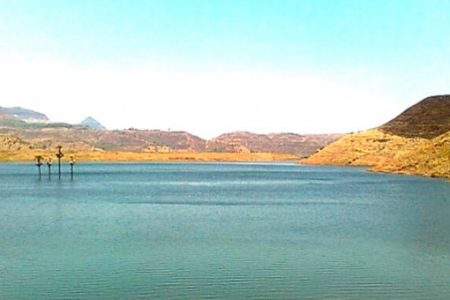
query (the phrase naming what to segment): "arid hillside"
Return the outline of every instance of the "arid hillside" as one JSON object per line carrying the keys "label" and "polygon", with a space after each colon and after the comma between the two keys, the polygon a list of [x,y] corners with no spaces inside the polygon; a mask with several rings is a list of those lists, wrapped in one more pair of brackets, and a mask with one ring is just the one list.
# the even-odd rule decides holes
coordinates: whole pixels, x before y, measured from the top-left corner
{"label": "arid hillside", "polygon": [[295,153],[304,156],[310,155],[322,147],[336,140],[343,135],[337,134],[327,134],[305,135],[301,135],[293,133],[256,134],[255,133],[241,131],[224,134],[206,142],[206,150],[211,151],[242,152],[265,152],[288,153]]}
{"label": "arid hillside", "polygon": [[413,138],[417,137],[431,139],[450,131],[450,95],[445,95],[443,96],[435,96],[429,97],[412,106],[395,118],[379,128],[384,132],[405,137]]}
{"label": "arid hillside", "polygon": [[133,128],[122,130],[108,130],[100,123],[92,117],[87,118],[79,124],[55,123],[50,122],[44,114],[19,107],[10,108],[0,107],[0,151],[52,151],[60,144],[66,151],[79,152],[86,151],[107,152],[111,151],[122,152],[166,153],[177,152],[202,153],[210,152],[217,153],[271,153],[292,154],[302,157],[307,156],[337,139],[342,135],[336,134],[330,134],[302,135],[291,133],[257,134],[249,132],[237,132],[227,133],[210,140],[206,140],[184,131],[142,130]]}
{"label": "arid hillside", "polygon": [[25,142],[19,138],[15,137],[16,136],[4,135],[0,135],[0,151],[14,151],[29,150],[30,148],[30,144]]}
{"label": "arid hillside", "polygon": [[293,154],[301,156],[307,156],[328,144],[338,139],[341,135],[334,134],[326,135],[302,135],[291,133],[257,134],[246,132],[236,132],[224,134],[209,141],[184,131],[142,130],[132,128],[123,130],[108,130],[94,118],[88,117],[79,124],[55,123],[50,122],[44,114],[22,108],[0,108],[0,135],[7,136],[9,140],[0,140],[0,149],[14,149],[11,145],[11,139],[16,139],[25,144],[20,147],[36,151],[53,149],[59,144],[69,151],[92,151],[145,152],[158,153],[181,152],[203,153],[207,152],[222,153],[274,153]]}
{"label": "arid hillside", "polygon": [[357,133],[345,135],[340,139],[301,162],[308,164],[367,166],[376,171],[423,175],[450,178],[450,96],[433,96],[425,99],[408,109],[393,120],[378,128]]}

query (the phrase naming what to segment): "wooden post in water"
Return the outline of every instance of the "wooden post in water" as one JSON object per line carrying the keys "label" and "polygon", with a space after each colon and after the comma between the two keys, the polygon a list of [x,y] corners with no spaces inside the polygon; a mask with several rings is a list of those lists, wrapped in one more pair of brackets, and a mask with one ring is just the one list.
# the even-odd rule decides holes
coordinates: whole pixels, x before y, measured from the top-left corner
{"label": "wooden post in water", "polygon": [[71,179],[72,181],[74,176],[73,173],[73,169],[75,162],[74,156],[70,156],[69,165],[70,163],[71,171]]}
{"label": "wooden post in water", "polygon": [[48,178],[50,181],[51,177],[51,173],[52,159],[51,157],[50,157],[49,156],[47,160],[48,172]]}
{"label": "wooden post in water", "polygon": [[64,155],[61,150],[62,148],[62,146],[58,145],[57,147],[58,151],[57,151],[56,155],[58,159],[58,172],[59,180],[61,180],[61,159]]}
{"label": "wooden post in water", "polygon": [[41,167],[43,163],[42,164],[43,157],[40,155],[36,156],[35,157],[36,161],[36,165],[38,168],[39,180],[41,180]]}

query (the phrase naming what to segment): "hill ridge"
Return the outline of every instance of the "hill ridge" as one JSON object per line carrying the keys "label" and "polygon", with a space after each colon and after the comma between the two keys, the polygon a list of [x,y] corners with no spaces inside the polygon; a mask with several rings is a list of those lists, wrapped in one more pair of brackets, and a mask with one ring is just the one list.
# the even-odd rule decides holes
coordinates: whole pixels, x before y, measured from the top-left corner
{"label": "hill ridge", "polygon": [[406,137],[418,137],[431,139],[440,135],[450,130],[450,95],[438,95],[428,97],[415,104],[404,111],[399,115],[393,119],[381,126],[380,129],[388,133]]}
{"label": "hill ridge", "polygon": [[308,164],[335,165],[368,166],[374,171],[413,174],[450,178],[450,96],[446,95],[428,97],[407,109],[394,119],[377,128],[346,135],[301,162]]}

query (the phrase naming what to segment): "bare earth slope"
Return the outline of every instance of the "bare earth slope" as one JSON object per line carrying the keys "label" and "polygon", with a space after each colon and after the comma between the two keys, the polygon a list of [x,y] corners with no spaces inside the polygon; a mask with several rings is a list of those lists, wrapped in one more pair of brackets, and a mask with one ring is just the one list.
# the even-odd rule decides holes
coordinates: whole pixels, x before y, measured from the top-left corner
{"label": "bare earth slope", "polygon": [[370,166],[375,171],[425,175],[450,178],[450,96],[435,96],[423,100],[409,109],[393,120],[378,128],[353,134],[348,134],[301,162],[309,164],[321,164],[361,166]]}
{"label": "bare earth slope", "polygon": [[[239,153],[274,153],[293,154],[303,156],[307,156],[328,144],[338,139],[341,135],[336,134],[308,135],[302,135],[291,133],[257,134],[246,132],[236,132],[224,134],[210,140],[206,140],[184,131],[140,130],[131,128],[124,130],[107,130],[91,116],[80,124],[54,123],[48,121],[44,114],[21,108],[0,108],[0,135],[6,135],[20,139],[27,143],[30,150],[52,150],[59,144],[69,151],[101,151],[165,153],[170,152],[192,152]],[[0,145],[0,152],[2,147],[6,149],[8,145]]]}
{"label": "bare earth slope", "polygon": [[14,136],[6,135],[1,135],[0,133],[0,151],[17,151],[29,149],[30,147],[29,143],[27,143],[20,139]]}
{"label": "bare earth slope", "polygon": [[242,131],[237,131],[239,132],[234,132],[223,134],[211,140],[207,141],[206,146],[207,150],[212,151],[245,152],[265,152],[288,153],[293,153],[304,156],[310,155],[319,149],[327,145],[341,137],[343,135],[337,134],[321,134],[301,135],[293,133],[258,134]]}
{"label": "bare earth slope", "polygon": [[382,131],[393,134],[406,137],[410,137],[433,138],[450,131],[450,95],[445,95],[443,96],[435,96],[429,97],[412,106],[397,117],[380,127]]}

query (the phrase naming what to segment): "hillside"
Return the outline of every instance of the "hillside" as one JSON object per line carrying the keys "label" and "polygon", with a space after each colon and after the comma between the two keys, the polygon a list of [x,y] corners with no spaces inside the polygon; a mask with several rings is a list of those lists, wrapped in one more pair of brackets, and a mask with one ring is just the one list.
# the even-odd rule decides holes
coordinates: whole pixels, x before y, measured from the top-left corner
{"label": "hillside", "polygon": [[50,120],[49,119],[45,114],[28,109],[23,108],[19,107],[13,107],[9,108],[3,108],[6,113],[20,120],[27,122],[47,122]]}
{"label": "hillside", "polygon": [[211,140],[207,141],[206,145],[206,149],[212,151],[241,152],[267,152],[290,153],[295,153],[304,156],[310,155],[319,149],[332,142],[338,139],[341,135],[337,134],[307,135],[301,135],[293,133],[254,134],[250,132],[241,131],[235,132],[223,134]]}
{"label": "hillside", "polygon": [[0,135],[0,151],[17,151],[26,150],[30,149],[30,145],[22,140],[16,137],[7,135]]}
{"label": "hillside", "polygon": [[211,140],[206,140],[183,131],[139,130],[135,129],[121,130],[98,130],[85,127],[51,127],[47,126],[43,128],[5,127],[0,125],[0,134],[14,136],[28,142],[33,149],[48,149],[61,145],[68,150],[90,150],[94,149],[106,151],[131,151],[154,152],[188,151],[197,152],[226,152],[237,153],[241,152],[264,153],[288,153],[305,156],[337,139],[340,135],[310,135],[284,134],[286,133],[265,135],[249,133],[235,133],[225,134]]}
{"label": "hillside", "polygon": [[[22,108],[0,108],[0,134],[16,138],[26,143],[30,149],[45,150],[55,148],[58,144],[70,151],[119,151],[150,152],[205,152],[228,153],[280,153],[307,156],[337,139],[341,136],[336,134],[326,135],[302,135],[291,133],[257,134],[248,132],[235,132],[224,134],[210,140],[206,140],[187,132],[181,131],[141,130],[131,128],[124,130],[108,130],[100,123],[92,117],[87,118],[79,124],[55,123],[50,122],[45,114]],[[0,145],[0,149],[8,147],[5,145]]]}
{"label": "hillside", "polygon": [[431,139],[450,131],[450,95],[446,95],[444,96],[435,96],[429,97],[412,106],[392,120],[380,127],[381,130],[387,133],[412,138],[417,137]]}
{"label": "hillside", "polygon": [[100,123],[100,122],[93,118],[93,117],[90,116],[86,118],[79,124],[82,126],[83,126],[94,129],[103,130],[107,128]]}
{"label": "hillside", "polygon": [[340,139],[321,150],[302,162],[309,164],[368,166],[375,171],[434,176],[450,178],[450,96],[433,96],[425,99],[408,109],[397,117],[378,128],[344,136]]}
{"label": "hillside", "polygon": [[[299,156],[291,154],[263,153],[252,153],[198,152],[137,152],[115,151],[65,151],[67,157],[70,155],[75,155],[77,161],[139,161],[181,161],[188,162],[192,161],[203,162],[207,161],[228,162],[240,162],[283,161],[287,160],[292,161],[298,160]],[[0,151],[0,161],[16,162],[19,161],[33,161],[36,155],[41,155],[44,157],[54,156],[54,151],[35,150],[13,151]]]}

